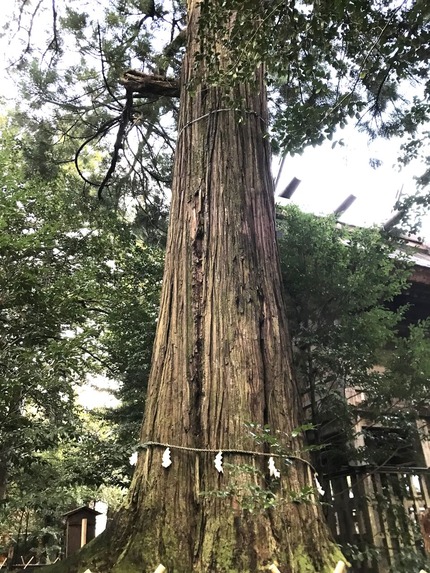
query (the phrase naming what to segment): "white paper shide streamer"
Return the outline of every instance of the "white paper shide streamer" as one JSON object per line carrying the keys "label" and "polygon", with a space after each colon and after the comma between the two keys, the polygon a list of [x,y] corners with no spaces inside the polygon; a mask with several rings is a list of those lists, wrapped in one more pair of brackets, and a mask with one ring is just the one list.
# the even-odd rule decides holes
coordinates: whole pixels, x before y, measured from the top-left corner
{"label": "white paper shide streamer", "polygon": [[168,468],[172,463],[171,458],[171,452],[169,447],[167,447],[164,452],[162,458],[162,465],[164,468]]}
{"label": "white paper shide streamer", "polygon": [[219,473],[223,473],[223,455],[221,450],[216,456],[214,462],[215,467],[216,469]]}
{"label": "white paper shide streamer", "polygon": [[320,495],[323,496],[325,495],[325,491],[322,487],[318,479],[316,474],[315,473],[314,480],[315,478],[316,488],[317,490]]}
{"label": "white paper shide streamer", "polygon": [[280,478],[281,475],[279,470],[276,468],[274,459],[271,455],[269,458],[268,464],[269,472],[270,477]]}

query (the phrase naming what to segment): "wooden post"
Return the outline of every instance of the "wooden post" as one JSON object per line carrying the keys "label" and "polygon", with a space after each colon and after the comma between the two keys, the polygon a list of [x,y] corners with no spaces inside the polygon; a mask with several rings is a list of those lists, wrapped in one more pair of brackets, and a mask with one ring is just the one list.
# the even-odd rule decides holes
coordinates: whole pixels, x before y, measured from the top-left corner
{"label": "wooden post", "polygon": [[87,518],[83,518],[81,524],[81,547],[83,547],[87,542],[87,530],[88,520]]}
{"label": "wooden post", "polygon": [[430,557],[430,508],[427,508],[425,511],[418,515],[418,520],[420,527],[423,539],[425,553]]}
{"label": "wooden post", "polygon": [[166,569],[161,563],[156,569],[154,573],[163,573],[167,570]]}
{"label": "wooden post", "polygon": [[25,570],[32,561],[33,561],[34,557],[35,556],[32,556],[29,561],[25,564],[24,569]]}
{"label": "wooden post", "polygon": [[336,566],[334,570],[334,573],[346,573],[346,565],[343,561],[339,561]]}

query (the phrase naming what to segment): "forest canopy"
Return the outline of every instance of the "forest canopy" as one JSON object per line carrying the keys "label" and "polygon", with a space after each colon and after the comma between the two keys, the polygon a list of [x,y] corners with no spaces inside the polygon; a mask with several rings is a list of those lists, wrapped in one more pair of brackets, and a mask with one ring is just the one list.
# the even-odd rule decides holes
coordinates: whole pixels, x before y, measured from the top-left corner
{"label": "forest canopy", "polygon": [[[119,193],[136,194],[144,222],[148,225],[157,215],[163,195],[170,184],[178,106],[181,66],[185,50],[185,4],[176,0],[162,2],[100,2],[86,6],[80,2],[56,2],[25,3],[14,5],[14,17],[5,23],[5,36],[15,48],[8,70],[18,90],[20,103],[17,119],[28,127],[34,122],[35,158],[41,169],[46,158],[45,142],[51,138],[56,143],[49,153],[55,163],[74,160],[86,183],[117,203]],[[230,0],[226,2],[202,2],[200,55],[209,69],[209,81],[226,85],[251,77],[256,63],[263,63],[269,89],[271,142],[275,153],[294,153],[333,137],[337,129],[351,122],[373,137],[401,136],[404,140],[402,161],[406,162],[420,155],[425,165],[425,144],[429,89],[429,16],[426,2],[388,2],[350,1],[288,3],[283,0],[264,2]],[[231,52],[231,63],[224,69],[218,53],[208,47],[215,38]],[[97,154],[97,166],[90,177],[85,161],[86,154]],[[225,23],[239,5],[240,9],[232,27],[225,33]],[[424,185],[427,177],[424,173],[419,182]]]}

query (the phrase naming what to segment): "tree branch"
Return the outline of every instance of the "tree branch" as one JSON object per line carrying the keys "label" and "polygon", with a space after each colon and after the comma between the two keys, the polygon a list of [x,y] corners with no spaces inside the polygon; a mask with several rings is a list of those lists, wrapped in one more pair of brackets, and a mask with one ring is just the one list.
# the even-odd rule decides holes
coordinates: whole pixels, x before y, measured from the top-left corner
{"label": "tree branch", "polygon": [[175,78],[169,78],[159,75],[149,75],[139,71],[130,69],[125,72],[120,82],[125,87],[127,91],[136,94],[137,97],[156,97],[160,96],[171,97],[179,97],[180,93],[180,82]]}
{"label": "tree branch", "polygon": [[133,102],[133,96],[131,92],[127,90],[127,101],[122,113],[117,135],[115,142],[110,166],[98,190],[98,198],[101,199],[103,190],[108,183],[115,170],[120,151],[123,147],[123,142],[125,137],[128,124],[130,122]]}
{"label": "tree branch", "polygon": [[119,123],[121,118],[113,118],[104,123],[97,131],[97,132],[90,137],[82,143],[78,149],[75,154],[74,162],[79,175],[88,185],[100,187],[101,184],[92,181],[87,178],[84,174],[80,168],[79,163],[79,159],[80,155],[83,150],[90,142],[94,140],[98,137],[102,137],[117,123]]}

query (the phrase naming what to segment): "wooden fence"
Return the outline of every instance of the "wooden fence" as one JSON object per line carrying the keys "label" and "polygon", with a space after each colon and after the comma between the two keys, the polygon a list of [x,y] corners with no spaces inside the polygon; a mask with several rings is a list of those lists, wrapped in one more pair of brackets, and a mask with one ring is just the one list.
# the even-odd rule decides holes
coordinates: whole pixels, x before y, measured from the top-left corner
{"label": "wooden fence", "polygon": [[348,544],[356,546],[363,559],[362,565],[353,569],[361,573],[387,573],[395,570],[412,553],[425,553],[430,539],[430,534],[425,531],[430,521],[430,471],[426,468],[389,468],[351,467],[346,471],[325,477],[325,502],[327,502],[327,518],[337,542],[343,545]]}

